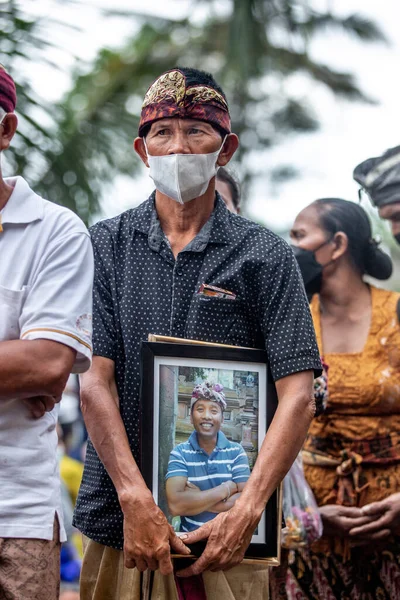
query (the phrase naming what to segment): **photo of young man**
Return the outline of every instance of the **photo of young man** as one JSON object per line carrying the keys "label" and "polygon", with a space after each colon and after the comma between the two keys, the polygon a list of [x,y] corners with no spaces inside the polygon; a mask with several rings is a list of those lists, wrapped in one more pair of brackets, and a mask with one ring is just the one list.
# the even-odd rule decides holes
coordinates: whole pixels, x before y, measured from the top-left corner
{"label": "photo of young man", "polygon": [[230,441],[221,430],[224,418],[223,413],[227,406],[222,384],[205,381],[196,385],[192,391],[190,419],[194,430],[187,441],[176,446],[171,452],[166,477],[166,492],[168,504],[171,515],[180,517],[180,531],[192,531],[214,518],[219,513],[229,510],[238,498],[250,474],[248,458],[242,446],[238,443]]}

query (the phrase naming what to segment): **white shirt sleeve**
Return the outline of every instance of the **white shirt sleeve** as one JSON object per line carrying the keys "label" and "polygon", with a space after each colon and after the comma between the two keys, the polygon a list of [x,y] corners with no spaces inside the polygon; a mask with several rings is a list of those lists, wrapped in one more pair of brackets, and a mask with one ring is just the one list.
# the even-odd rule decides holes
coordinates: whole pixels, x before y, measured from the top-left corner
{"label": "white shirt sleeve", "polygon": [[90,367],[92,354],[92,314],[93,254],[89,233],[82,231],[66,235],[51,242],[31,286],[29,287],[20,317],[20,339],[50,339],[64,344],[78,351],[72,372],[79,373],[84,372]]}

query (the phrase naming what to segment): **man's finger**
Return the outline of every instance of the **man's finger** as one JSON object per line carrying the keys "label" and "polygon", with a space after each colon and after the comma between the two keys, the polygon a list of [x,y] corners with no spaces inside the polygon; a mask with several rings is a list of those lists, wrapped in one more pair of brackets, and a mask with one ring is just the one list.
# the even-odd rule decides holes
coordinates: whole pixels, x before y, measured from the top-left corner
{"label": "man's finger", "polygon": [[169,555],[165,554],[159,560],[159,570],[162,575],[168,575],[172,573],[173,571],[173,567],[171,559]]}
{"label": "man's finger", "polygon": [[224,556],[219,556],[218,559],[208,566],[207,570],[214,572],[229,570],[234,566],[236,565],[236,563],[233,558],[232,556],[226,555]]}
{"label": "man's finger", "polygon": [[227,565],[223,566],[222,568],[216,569],[214,570],[219,570],[226,571],[231,569],[234,567],[240,565],[243,560],[244,556],[245,555],[241,553],[240,555],[233,557],[232,558]]}
{"label": "man's finger", "polygon": [[211,529],[211,521],[199,527],[197,530],[188,533],[183,539],[186,545],[192,544],[201,540],[207,539],[210,535]]}
{"label": "man's finger", "polygon": [[148,557],[146,557],[147,567],[150,570],[155,571],[159,569],[159,563],[156,559]]}
{"label": "man's finger", "polygon": [[27,407],[29,411],[31,416],[36,419],[40,418],[45,414],[46,410],[45,411],[46,408],[44,402],[39,398],[31,398],[27,399],[24,399],[23,402]]}
{"label": "man's finger", "polygon": [[190,550],[180,538],[173,533],[172,533],[170,537],[170,545],[171,549],[175,552],[179,554],[187,555],[192,554]]}
{"label": "man's finger", "polygon": [[46,396],[45,396],[40,399],[43,404],[44,404],[46,412],[49,412],[53,410],[55,405],[55,398]]}
{"label": "man's finger", "polygon": [[136,564],[136,568],[141,572],[143,572],[147,570],[147,564],[145,560],[141,557],[139,558],[135,559]]}
{"label": "man's finger", "polygon": [[129,557],[125,557],[124,564],[126,568],[131,569],[135,568],[136,567],[136,563],[134,559]]}
{"label": "man's finger", "polygon": [[198,560],[194,562],[191,566],[185,569],[179,571],[175,574],[179,577],[189,577],[194,575],[198,575],[204,571],[204,570],[208,569],[212,562],[208,557],[206,551],[205,551]]}
{"label": "man's finger", "polygon": [[188,481],[187,481],[185,485],[187,488],[194,489],[200,489],[197,486]]}

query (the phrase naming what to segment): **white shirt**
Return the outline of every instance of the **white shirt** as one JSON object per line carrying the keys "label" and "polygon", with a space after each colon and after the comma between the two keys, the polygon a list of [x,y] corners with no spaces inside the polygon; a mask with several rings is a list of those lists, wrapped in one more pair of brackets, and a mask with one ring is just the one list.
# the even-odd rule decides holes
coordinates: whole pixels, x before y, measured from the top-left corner
{"label": "white shirt", "polygon": [[[33,192],[22,177],[5,179],[14,189],[7,203],[1,212],[0,251],[0,342],[17,339],[30,340],[43,338],[63,343],[77,351],[73,372],[83,372],[89,368],[92,354],[91,341],[91,329],[93,257],[89,235],[82,221],[71,211],[45,200]],[[14,537],[52,539],[54,518],[57,512],[61,525],[61,541],[65,541],[65,532],[62,523],[61,495],[56,453],[57,443],[56,425],[58,408],[38,419],[32,419],[23,401],[16,399],[5,400],[0,398],[0,538]]]}

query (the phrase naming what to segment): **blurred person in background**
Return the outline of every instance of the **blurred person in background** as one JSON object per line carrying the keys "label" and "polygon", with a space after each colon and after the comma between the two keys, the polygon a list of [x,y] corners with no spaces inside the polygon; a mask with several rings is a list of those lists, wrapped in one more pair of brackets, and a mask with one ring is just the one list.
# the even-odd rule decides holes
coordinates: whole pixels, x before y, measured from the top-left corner
{"label": "blurred person in background", "polygon": [[215,188],[216,190],[224,201],[228,209],[235,214],[240,214],[240,209],[241,191],[239,183],[233,175],[232,172],[225,167],[219,167],[216,176]]}
{"label": "blurred person in background", "polygon": [[379,216],[383,219],[390,221],[393,236],[398,244],[400,244],[400,145],[386,151],[383,155],[365,160],[356,167],[353,172],[353,178],[358,182],[369,197],[372,204],[378,208]]}
{"label": "blurred person in background", "polygon": [[[81,599],[139,598],[142,582],[153,582],[152,598],[177,598],[178,591],[193,599],[187,587],[192,579],[197,597],[265,600],[268,596],[268,569],[259,565],[240,564],[268,500],[284,476],[301,447],[314,410],[312,395],[313,371],[320,373],[321,367],[308,305],[292,251],[280,238],[259,225],[230,213],[214,188],[217,168],[227,164],[238,147],[238,137],[232,132],[226,96],[210,74],[195,69],[176,68],[162,74],[148,89],[142,107],[139,134],[133,145],[154,181],[156,190],[140,206],[94,226],[91,231],[95,254],[94,317],[94,358],[92,371],[81,380],[81,401],[90,438],[82,483],[75,513],[75,524],[87,537],[81,577]],[[234,506],[193,532],[183,534],[185,545],[207,538],[204,553],[174,578],[170,551],[184,555],[190,551],[176,535],[146,487],[138,467],[140,431],[139,411],[140,343],[151,333],[266,349],[280,402],[250,477]],[[224,298],[207,295],[215,287],[224,289]]]}
{"label": "blurred person in background", "polygon": [[[0,597],[9,600],[57,600],[59,595],[60,575],[60,542],[65,541],[61,502],[60,481],[57,463],[57,436],[56,427],[59,400],[71,371],[82,372],[89,368],[91,360],[91,323],[93,268],[93,254],[88,233],[80,219],[69,210],[48,201],[35,194],[23,177],[3,178],[0,170],[0,455]],[[14,112],[17,100],[14,81],[4,68],[0,66],[0,151],[8,150],[17,127],[17,118]]]}
{"label": "blurred person in background", "polygon": [[400,294],[380,289],[364,281],[364,274],[382,280],[391,277],[392,262],[372,238],[370,222],[364,210],[355,203],[335,198],[325,198],[313,202],[298,215],[291,231],[291,237],[308,290],[312,290],[311,309],[321,354],[329,369],[329,397],[325,412],[313,420],[304,446],[303,455],[305,474],[319,505],[324,527],[324,536],[310,548],[298,551],[287,580],[287,596],[298,600],[345,599],[400,598],[400,382],[400,328],[396,313]]}
{"label": "blurred person in background", "polygon": [[79,386],[79,377],[75,374],[71,374],[67,381],[67,383],[62,395],[62,402],[60,402],[59,418],[58,421],[62,428],[63,432],[63,442],[65,449],[65,453],[75,459],[81,462],[81,454],[82,446],[86,438],[86,432],[80,407]]}

